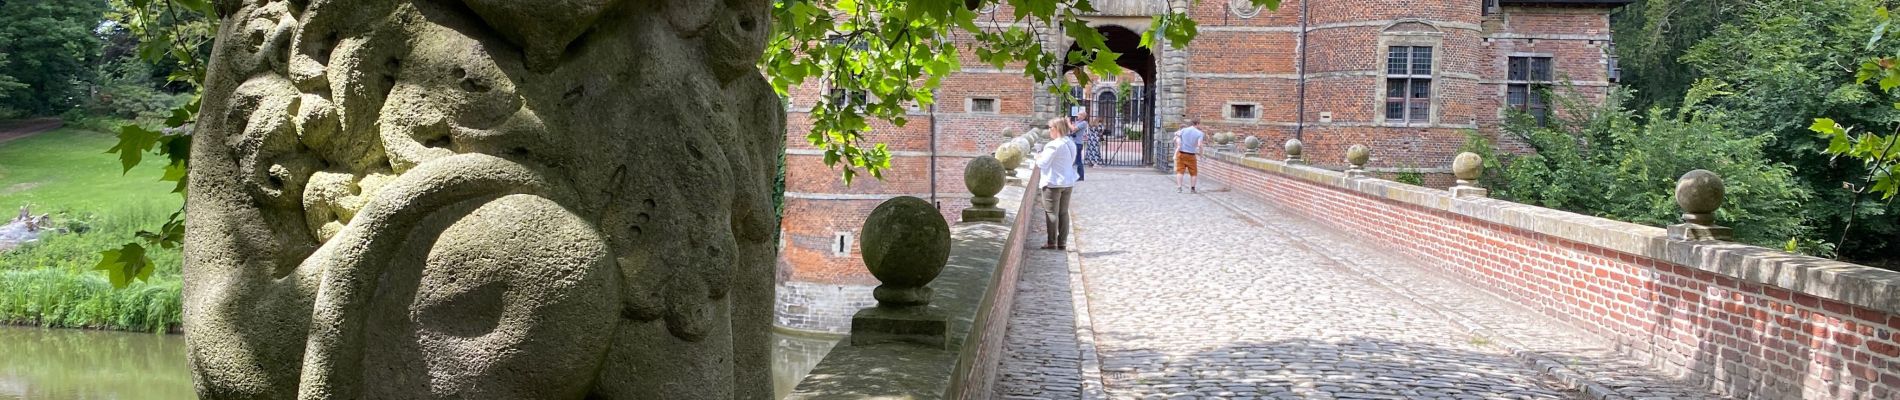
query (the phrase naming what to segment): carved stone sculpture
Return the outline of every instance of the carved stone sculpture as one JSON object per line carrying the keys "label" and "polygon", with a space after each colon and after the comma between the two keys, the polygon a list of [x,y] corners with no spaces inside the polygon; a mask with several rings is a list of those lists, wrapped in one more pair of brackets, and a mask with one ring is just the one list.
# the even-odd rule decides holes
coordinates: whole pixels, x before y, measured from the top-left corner
{"label": "carved stone sculpture", "polygon": [[784,109],[756,68],[769,29],[768,0],[695,0],[522,2],[497,0],[258,0],[217,2],[221,26],[212,57],[192,157],[184,274],[188,354],[200,397],[300,399],[559,398],[767,399],[771,396],[768,331],[773,297],[773,174],[783,141]]}

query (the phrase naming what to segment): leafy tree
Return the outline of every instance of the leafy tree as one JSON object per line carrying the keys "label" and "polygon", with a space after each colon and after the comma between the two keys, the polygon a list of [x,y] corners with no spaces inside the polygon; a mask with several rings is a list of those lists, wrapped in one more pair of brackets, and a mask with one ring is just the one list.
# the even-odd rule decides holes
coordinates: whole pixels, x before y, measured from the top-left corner
{"label": "leafy tree", "polygon": [[1717,34],[1717,30],[1738,17],[1742,10],[1754,4],[1755,0],[1637,0],[1612,15],[1612,30],[1616,53],[1621,61],[1619,65],[1624,71],[1622,85],[1635,90],[1629,107],[1640,110],[1656,106],[1676,107],[1692,83],[1703,77],[1703,73],[1679,61],[1690,49],[1705,39]]}
{"label": "leafy tree", "polygon": [[1693,169],[1707,169],[1722,175],[1728,195],[1717,217],[1734,228],[1739,242],[1819,253],[1829,250],[1813,238],[1802,209],[1813,194],[1795,182],[1791,166],[1767,160],[1762,149],[1773,137],[1733,130],[1721,122],[1729,117],[1719,109],[1703,105],[1701,100],[1721,94],[1718,84],[1711,82],[1692,87],[1683,108],[1672,111],[1655,107],[1642,115],[1623,106],[1631,98],[1627,90],[1615,90],[1601,105],[1570,92],[1558,98],[1562,117],[1543,127],[1520,115],[1505,127],[1507,132],[1525,137],[1539,152],[1506,159],[1503,177],[1510,184],[1495,193],[1507,200],[1660,227],[1677,222],[1680,212],[1672,194],[1678,177]]}
{"label": "leafy tree", "polygon": [[[0,53],[0,119],[9,119],[15,117],[20,111],[9,106],[8,98],[15,95],[13,93],[18,92],[26,88],[26,84],[20,82],[11,76],[6,74],[8,62],[6,53]],[[6,48],[5,38],[0,36],[0,48]]]}
{"label": "leafy tree", "polygon": [[[1094,9],[1088,0],[779,0],[773,5],[773,34],[759,66],[780,94],[808,79],[823,79],[840,92],[866,95],[820,99],[809,116],[813,128],[806,139],[825,151],[825,163],[839,168],[847,184],[863,172],[878,178],[889,165],[889,153],[882,144],[868,145],[863,141],[873,119],[904,126],[909,105],[930,106],[942,78],[961,69],[961,51],[973,53],[979,61],[998,67],[1019,64],[1030,78],[1051,84],[1051,93],[1069,94],[1067,80],[1057,72],[1062,65],[1086,66],[1073,72],[1084,86],[1095,75],[1116,73],[1118,53],[1108,48],[1104,37],[1080,17]],[[161,62],[169,54],[184,72],[174,76],[195,85],[203,80],[202,57],[191,51],[206,38],[215,37],[216,24],[159,24],[160,17],[194,13],[205,22],[213,11],[205,0],[114,0],[127,26],[141,38],[139,53],[148,61]],[[120,143],[110,151],[118,154],[128,171],[150,153],[170,159],[164,179],[179,182],[182,194],[190,142],[189,132],[169,134],[135,125],[121,128]],[[1183,12],[1171,12],[1153,17],[1153,29],[1143,34],[1143,46],[1183,46],[1197,35],[1196,23]],[[103,253],[99,268],[135,278],[149,265],[138,242]],[[158,232],[140,232],[150,245],[177,246],[182,238],[182,221],[177,214]],[[197,101],[174,110],[165,125],[179,128],[196,120]],[[1012,10],[1007,18],[977,11],[1000,7]],[[1282,0],[1249,0],[1254,4],[1276,9]],[[1066,40],[1072,40],[1080,50],[1064,52]],[[174,21],[190,21],[194,18],[172,17]]]}
{"label": "leafy tree", "polygon": [[11,91],[0,102],[0,107],[16,109],[30,114],[45,115],[61,112],[77,104],[83,96],[81,83],[97,58],[100,42],[93,32],[104,10],[104,3],[90,0],[8,0],[0,3],[0,54],[6,55],[7,62],[0,65],[0,76],[6,76],[27,87]]}
{"label": "leafy tree", "polygon": [[1900,246],[1900,214],[1887,203],[1864,201],[1858,193],[1864,171],[1851,163],[1842,163],[1825,154],[1828,142],[1816,140],[1810,128],[1814,117],[1827,116],[1846,126],[1887,127],[1900,123],[1900,110],[1893,107],[1895,96],[1856,79],[1860,66],[1877,54],[1893,54],[1896,45],[1875,40],[1878,21],[1873,12],[1881,0],[1751,0],[1739,16],[1687,52],[1681,60],[1709,79],[1720,81],[1731,95],[1708,98],[1708,107],[1723,109],[1726,125],[1738,131],[1771,135],[1771,139],[1763,149],[1766,158],[1794,166],[1796,182],[1816,194],[1803,211],[1808,213],[1817,235],[1835,243],[1840,258],[1876,265],[1889,265],[1897,259],[1892,252]]}

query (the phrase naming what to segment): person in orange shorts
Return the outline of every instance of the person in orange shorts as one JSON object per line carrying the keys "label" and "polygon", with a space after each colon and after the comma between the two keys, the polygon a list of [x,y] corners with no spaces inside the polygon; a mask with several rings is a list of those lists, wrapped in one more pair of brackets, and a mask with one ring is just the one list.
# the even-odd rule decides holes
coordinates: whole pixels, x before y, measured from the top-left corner
{"label": "person in orange shorts", "polygon": [[1187,126],[1174,133],[1174,142],[1177,146],[1177,152],[1174,159],[1177,185],[1177,193],[1182,191],[1182,184],[1186,182],[1189,192],[1197,193],[1198,174],[1197,157],[1202,145],[1205,135],[1198,127],[1199,119],[1189,118],[1184,121]]}

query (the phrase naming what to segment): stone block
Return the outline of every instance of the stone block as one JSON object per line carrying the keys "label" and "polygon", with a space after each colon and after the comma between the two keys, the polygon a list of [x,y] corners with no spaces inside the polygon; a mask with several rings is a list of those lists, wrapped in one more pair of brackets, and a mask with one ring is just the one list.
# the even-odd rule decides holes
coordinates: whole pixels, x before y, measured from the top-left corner
{"label": "stone block", "polygon": [[1710,241],[1715,240],[1724,241],[1733,240],[1732,229],[1728,227],[1685,223],[1671,225],[1667,227],[1669,239],[1679,241]]}
{"label": "stone block", "polygon": [[948,318],[944,313],[934,307],[921,306],[917,307],[874,307],[862,309],[853,316],[850,340],[853,346],[864,346],[888,343],[904,343],[926,346],[932,348],[945,348],[948,330]]}

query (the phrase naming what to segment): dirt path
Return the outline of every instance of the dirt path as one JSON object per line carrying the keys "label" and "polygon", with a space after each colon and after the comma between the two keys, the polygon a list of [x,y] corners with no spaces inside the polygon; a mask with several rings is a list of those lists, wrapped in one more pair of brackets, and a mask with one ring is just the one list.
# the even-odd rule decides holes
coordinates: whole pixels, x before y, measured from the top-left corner
{"label": "dirt path", "polygon": [[27,137],[39,133],[54,130],[63,126],[63,121],[58,118],[41,118],[37,119],[6,121],[0,121],[0,145],[12,140]]}

